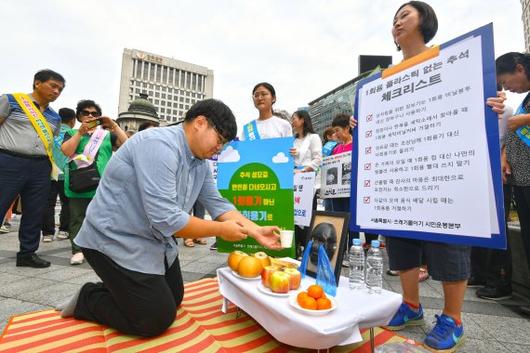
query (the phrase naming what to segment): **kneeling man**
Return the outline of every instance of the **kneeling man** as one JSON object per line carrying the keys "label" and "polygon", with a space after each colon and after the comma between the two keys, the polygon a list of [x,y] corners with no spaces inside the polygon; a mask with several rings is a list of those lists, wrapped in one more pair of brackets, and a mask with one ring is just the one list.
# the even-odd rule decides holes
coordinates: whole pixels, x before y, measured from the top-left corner
{"label": "kneeling man", "polygon": [[[62,311],[62,315],[96,322],[115,328],[123,333],[147,337],[161,334],[172,324],[183,297],[183,283],[178,257],[178,249],[175,237],[198,238],[215,235],[229,241],[238,241],[250,236],[264,246],[273,249],[280,249],[276,227],[260,227],[244,217],[227,201],[218,192],[209,170],[206,159],[220,152],[224,144],[236,137],[237,127],[234,115],[228,107],[220,101],[209,99],[195,103],[186,114],[183,124],[171,127],[148,129],[137,134],[120,148],[110,160],[94,197],[88,208],[83,225],[75,240],[89,263],[101,279],[103,283],[86,283]],[[199,219],[188,214],[197,200],[204,205],[214,221]]]}

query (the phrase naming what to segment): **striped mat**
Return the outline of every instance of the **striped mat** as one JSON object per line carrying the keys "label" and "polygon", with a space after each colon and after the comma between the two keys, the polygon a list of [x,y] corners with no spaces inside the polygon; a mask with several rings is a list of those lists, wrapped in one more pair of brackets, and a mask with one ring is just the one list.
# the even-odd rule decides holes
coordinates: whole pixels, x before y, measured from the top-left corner
{"label": "striped mat", "polygon": [[[255,321],[244,313],[238,316],[233,305],[225,315],[220,310],[222,301],[216,278],[209,278],[186,284],[184,300],[177,313],[175,322],[163,335],[153,338],[147,339],[124,335],[111,328],[93,323],[69,318],[63,320],[55,310],[48,310],[18,315],[11,318],[0,338],[0,352],[40,352],[156,352],[276,352],[310,352],[315,350],[301,349],[289,346],[278,342]],[[366,353],[370,351],[369,330],[362,332],[364,341],[354,345],[335,347],[330,352],[347,352]],[[391,332],[377,328],[375,332],[375,345],[387,342],[400,342],[406,340]]]}

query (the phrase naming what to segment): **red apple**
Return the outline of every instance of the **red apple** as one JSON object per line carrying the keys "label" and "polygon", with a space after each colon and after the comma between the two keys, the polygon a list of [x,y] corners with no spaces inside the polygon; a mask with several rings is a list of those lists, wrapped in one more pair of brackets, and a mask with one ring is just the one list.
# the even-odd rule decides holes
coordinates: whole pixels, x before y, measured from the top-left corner
{"label": "red apple", "polygon": [[265,267],[261,274],[262,282],[262,283],[264,287],[269,288],[270,286],[270,279],[272,274],[276,271],[280,270],[280,268],[276,266],[271,265]]}
{"label": "red apple", "polygon": [[237,250],[236,250],[231,253],[230,254],[227,261],[228,265],[233,271],[237,272],[238,270],[239,263],[243,257],[249,256],[247,254],[241,251]]}
{"label": "red apple", "polygon": [[272,292],[279,293],[288,293],[289,289],[289,275],[286,273],[282,271],[276,271],[272,273],[270,280],[270,288]]}
{"label": "red apple", "polygon": [[291,290],[295,290],[299,288],[300,287],[301,279],[301,274],[297,269],[291,268],[285,268],[283,271],[289,275],[289,289]]}

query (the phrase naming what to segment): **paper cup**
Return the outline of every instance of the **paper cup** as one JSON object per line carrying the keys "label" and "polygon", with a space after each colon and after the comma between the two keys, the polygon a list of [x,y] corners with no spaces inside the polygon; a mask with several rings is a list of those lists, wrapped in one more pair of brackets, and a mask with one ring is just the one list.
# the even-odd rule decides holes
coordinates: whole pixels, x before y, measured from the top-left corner
{"label": "paper cup", "polygon": [[292,230],[281,230],[280,233],[281,248],[289,248],[293,245],[292,244],[294,233],[294,231]]}

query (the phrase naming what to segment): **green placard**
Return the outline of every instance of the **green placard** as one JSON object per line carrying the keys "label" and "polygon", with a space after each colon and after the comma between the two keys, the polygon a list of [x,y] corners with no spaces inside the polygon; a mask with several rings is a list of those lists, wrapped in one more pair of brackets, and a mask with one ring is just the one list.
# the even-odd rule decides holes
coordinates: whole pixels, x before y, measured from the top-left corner
{"label": "green placard", "polygon": [[[270,159],[263,158],[260,162],[243,163],[236,169],[228,172],[230,176],[227,183],[221,183],[229,188],[222,189],[220,184],[219,189],[222,196],[235,205],[238,210],[247,218],[261,226],[277,226],[283,229],[294,230],[294,201],[292,184],[292,163],[275,164],[277,163],[264,164]],[[277,257],[295,257],[295,246],[293,241],[293,247],[275,251],[264,248],[250,237],[240,242],[229,242],[217,237],[217,247],[219,252],[230,252],[234,250],[240,250],[250,254],[260,251],[264,251],[269,255]],[[222,156],[218,163],[219,173],[223,179],[228,176],[223,168]],[[292,143],[292,139],[287,139],[284,146],[276,147],[278,143],[274,143],[272,147],[285,149]],[[282,180],[274,169],[281,168],[280,172],[284,179],[290,178],[291,180]],[[255,142],[244,142],[245,145],[257,143]],[[263,143],[268,140],[258,142]]]}

